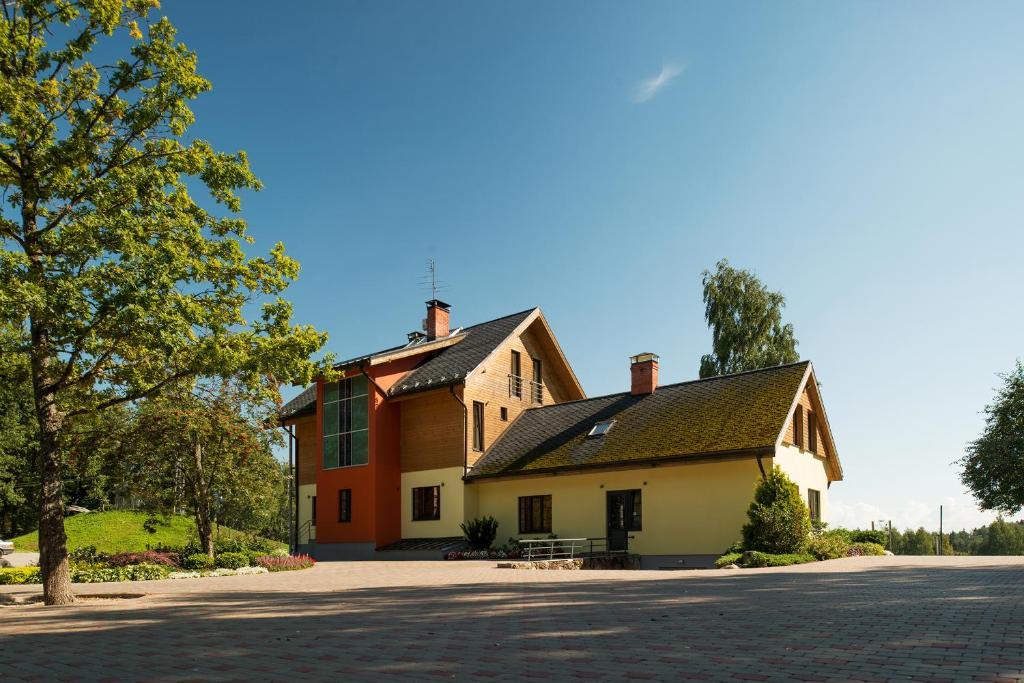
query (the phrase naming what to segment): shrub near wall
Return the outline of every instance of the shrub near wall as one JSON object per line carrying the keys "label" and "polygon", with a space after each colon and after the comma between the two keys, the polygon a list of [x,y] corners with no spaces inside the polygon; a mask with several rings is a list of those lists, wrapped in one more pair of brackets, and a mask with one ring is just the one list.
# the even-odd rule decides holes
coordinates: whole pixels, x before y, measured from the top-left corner
{"label": "shrub near wall", "polygon": [[743,546],[745,550],[777,554],[801,553],[806,547],[811,529],[809,512],[799,493],[799,489],[779,467],[775,466],[769,474],[759,482],[755,490],[754,499],[747,511],[748,521],[742,528]]}

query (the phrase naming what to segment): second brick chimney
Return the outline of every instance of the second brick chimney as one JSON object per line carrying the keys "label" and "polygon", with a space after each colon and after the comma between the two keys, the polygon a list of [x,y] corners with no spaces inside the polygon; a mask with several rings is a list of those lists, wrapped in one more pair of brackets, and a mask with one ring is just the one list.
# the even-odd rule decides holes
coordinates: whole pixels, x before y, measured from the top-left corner
{"label": "second brick chimney", "polygon": [[424,327],[428,340],[432,340],[449,336],[450,332],[450,305],[442,301],[435,299],[426,302],[427,308],[427,315]]}
{"label": "second brick chimney", "polygon": [[655,393],[658,383],[659,356],[652,353],[641,353],[630,358],[631,364],[631,395],[643,395]]}

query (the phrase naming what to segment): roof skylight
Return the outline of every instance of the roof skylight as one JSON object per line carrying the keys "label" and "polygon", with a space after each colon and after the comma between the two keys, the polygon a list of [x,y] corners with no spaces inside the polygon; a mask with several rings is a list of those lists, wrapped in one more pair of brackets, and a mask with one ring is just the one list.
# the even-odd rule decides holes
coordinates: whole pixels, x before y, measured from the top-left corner
{"label": "roof skylight", "polygon": [[615,422],[615,420],[607,420],[603,421],[597,422],[589,432],[588,437],[596,437],[603,436],[611,429]]}

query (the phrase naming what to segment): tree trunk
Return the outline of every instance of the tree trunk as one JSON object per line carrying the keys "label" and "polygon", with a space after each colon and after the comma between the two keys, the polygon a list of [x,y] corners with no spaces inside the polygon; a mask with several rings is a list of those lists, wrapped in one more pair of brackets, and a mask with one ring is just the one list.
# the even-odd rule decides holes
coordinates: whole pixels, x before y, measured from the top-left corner
{"label": "tree trunk", "polygon": [[194,446],[195,469],[194,483],[194,506],[197,531],[203,551],[212,559],[214,558],[214,551],[212,529],[212,522],[211,503],[203,465],[203,451],[201,443],[197,440]]}
{"label": "tree trunk", "polygon": [[[36,391],[36,409],[40,432],[41,488],[39,532],[40,567],[43,581],[44,602],[48,605],[64,605],[74,601],[71,584],[64,523],[62,468],[62,456],[59,439],[64,417],[55,405],[53,392],[46,390],[50,383],[47,358],[33,358],[33,381]],[[33,324],[33,345],[39,343],[45,349],[48,345],[45,333]]]}

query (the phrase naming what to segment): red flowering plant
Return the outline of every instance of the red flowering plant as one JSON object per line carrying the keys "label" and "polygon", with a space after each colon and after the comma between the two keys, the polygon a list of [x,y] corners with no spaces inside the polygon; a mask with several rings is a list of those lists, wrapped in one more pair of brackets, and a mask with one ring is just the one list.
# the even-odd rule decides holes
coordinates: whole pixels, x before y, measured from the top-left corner
{"label": "red flowering plant", "polygon": [[175,553],[148,550],[143,552],[125,552],[112,555],[107,562],[108,566],[119,567],[142,564],[166,566],[176,568],[180,567],[179,555]]}
{"label": "red flowering plant", "polygon": [[288,556],[278,556],[268,555],[255,558],[255,564],[266,569],[271,572],[297,570],[310,568],[315,565],[316,560],[307,554],[300,554]]}

